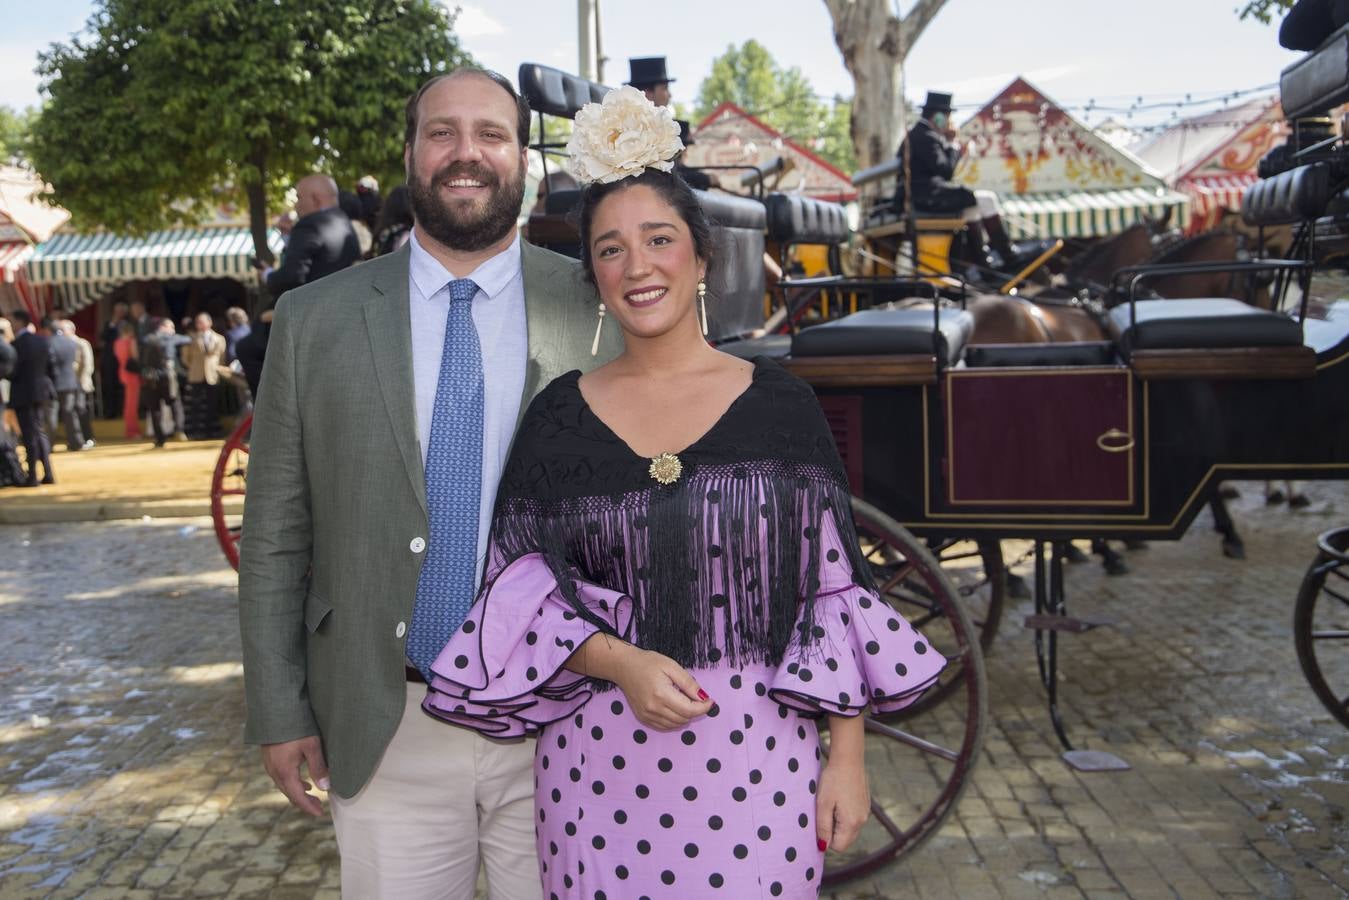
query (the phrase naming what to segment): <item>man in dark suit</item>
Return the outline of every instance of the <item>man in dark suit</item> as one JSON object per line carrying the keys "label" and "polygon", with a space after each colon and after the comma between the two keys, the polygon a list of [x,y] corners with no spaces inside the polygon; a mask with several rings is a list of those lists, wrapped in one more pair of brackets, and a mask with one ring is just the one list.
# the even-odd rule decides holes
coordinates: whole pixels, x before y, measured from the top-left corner
{"label": "man in dark suit", "polygon": [[54,435],[58,415],[64,429],[68,451],[75,452],[83,450],[84,440],[78,416],[78,411],[82,397],[76,366],[80,351],[78,344],[72,339],[59,331],[52,319],[44,318],[41,323],[40,334],[48,340],[53,369],[52,374],[56,395],[56,402],[49,409],[49,432]]}
{"label": "man in dark suit", "polygon": [[270,272],[264,270],[264,281],[269,292],[274,297],[350,266],[361,258],[359,243],[349,216],[339,208],[339,193],[335,181],[329,176],[314,174],[302,178],[297,184],[296,221],[278,267]]}
{"label": "man in dark suit", "polygon": [[[260,277],[275,301],[284,292],[312,282],[346,268],[358,261],[361,255],[359,242],[349,217],[338,206],[339,194],[335,180],[328,176],[316,174],[303,177],[296,185],[297,199],[295,210],[299,217],[293,226],[279,265],[275,270],[262,268]],[[235,350],[252,393],[256,397],[269,336],[272,311],[269,307],[260,314],[250,333],[239,341]]]}
{"label": "man in dark suit", "polygon": [[900,166],[893,207],[898,214],[905,209],[905,189],[904,166],[907,161],[914,208],[930,215],[964,217],[975,247],[983,247],[985,234],[1000,259],[989,258],[990,267],[999,269],[1016,258],[1002,222],[996,194],[990,191],[975,191],[952,180],[963,149],[955,143],[956,130],[950,120],[953,96],[948,93],[929,91],[917,122],[911,129],[898,151]]}
{"label": "man in dark suit", "polygon": [[118,301],[112,304],[110,314],[99,334],[100,358],[99,372],[102,403],[102,418],[116,419],[121,417],[123,390],[119,377],[120,365],[112,348],[119,336],[120,322],[128,317],[128,304],[124,301]]}
{"label": "man in dark suit", "polygon": [[10,377],[11,389],[10,405],[16,413],[28,462],[28,477],[22,486],[33,487],[38,486],[37,465],[41,461],[44,471],[41,484],[54,484],[54,475],[50,459],[50,442],[43,430],[46,406],[54,399],[54,367],[48,337],[34,333],[31,316],[25,310],[16,310],[11,316],[17,332],[13,347],[16,352],[15,368]]}

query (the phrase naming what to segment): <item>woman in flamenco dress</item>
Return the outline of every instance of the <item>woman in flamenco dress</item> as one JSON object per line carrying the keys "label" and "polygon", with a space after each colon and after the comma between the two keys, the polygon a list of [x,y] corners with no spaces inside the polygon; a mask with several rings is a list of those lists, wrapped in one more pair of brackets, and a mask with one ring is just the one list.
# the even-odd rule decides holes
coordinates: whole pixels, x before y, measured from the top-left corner
{"label": "woman in flamenco dress", "polygon": [[[743,361],[706,343],[706,272],[715,263],[711,233],[696,196],[668,165],[680,148],[673,118],[627,87],[578,113],[571,146],[573,169],[586,183],[581,210],[582,261],[602,300],[597,330],[612,318],[623,331],[625,352],[585,377],[574,371],[555,380],[532,402],[523,419],[498,494],[482,590],[467,619],[435,661],[425,709],[439,718],[502,738],[536,733],[536,830],[544,893],[554,898],[816,897],[826,850],[850,845],[870,812],[861,713],[904,707],[935,682],[946,660],[878,597],[852,525],[846,480],[827,424],[810,388],[770,360]],[[823,760],[816,725],[823,716],[831,731],[831,753]]]}

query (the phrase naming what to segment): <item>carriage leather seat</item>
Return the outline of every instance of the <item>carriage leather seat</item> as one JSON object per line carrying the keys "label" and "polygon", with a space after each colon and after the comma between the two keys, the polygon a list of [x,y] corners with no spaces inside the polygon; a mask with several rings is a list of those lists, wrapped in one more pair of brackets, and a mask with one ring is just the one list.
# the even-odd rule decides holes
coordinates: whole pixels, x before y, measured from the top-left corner
{"label": "carriage leather seat", "polygon": [[761,356],[777,359],[786,358],[791,352],[792,336],[784,334],[772,334],[750,339],[731,341],[717,346],[718,350],[740,358],[749,360]]}
{"label": "carriage leather seat", "polygon": [[945,367],[958,362],[973,331],[973,315],[964,310],[942,308],[934,347],[934,318],[932,309],[914,309],[877,309],[861,311],[830,322],[802,330],[792,337],[791,352],[793,357],[915,355],[937,356]]}
{"label": "carriage leather seat", "polygon": [[966,348],[964,357],[967,367],[1057,367],[1070,366],[1099,367],[1116,365],[1118,361],[1114,344],[1108,341],[1087,342],[1036,343],[1032,344],[984,344],[970,345]]}
{"label": "carriage leather seat", "polygon": [[1226,298],[1207,299],[1170,299],[1138,301],[1136,318],[1132,318],[1129,304],[1121,304],[1108,311],[1109,331],[1121,355],[1127,358],[1136,350],[1168,350],[1271,347],[1300,347],[1303,343],[1302,327],[1289,316],[1256,308],[1238,300]]}
{"label": "carriage leather seat", "polygon": [[1294,224],[1319,217],[1324,213],[1331,197],[1330,168],[1323,162],[1294,168],[1257,182],[1247,188],[1242,201],[1242,217],[1247,224],[1254,226],[1273,226]]}
{"label": "carriage leather seat", "polygon": [[765,199],[768,238],[782,244],[838,244],[847,240],[850,233],[846,211],[842,205],[794,194],[772,193]]}
{"label": "carriage leather seat", "polygon": [[581,107],[590,102],[600,102],[611,89],[607,86],[593,82],[549,66],[532,63],[522,63],[518,70],[518,82],[521,94],[528,99],[531,111],[572,119]]}

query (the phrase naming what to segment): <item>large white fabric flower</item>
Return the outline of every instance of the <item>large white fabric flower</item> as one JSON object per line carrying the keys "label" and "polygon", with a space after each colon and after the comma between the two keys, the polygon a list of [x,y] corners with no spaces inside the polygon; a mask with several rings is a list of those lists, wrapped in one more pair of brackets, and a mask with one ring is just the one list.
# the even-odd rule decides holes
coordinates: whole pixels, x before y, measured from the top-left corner
{"label": "large white fabric flower", "polygon": [[571,137],[567,145],[571,172],[583,183],[608,183],[639,174],[648,167],[671,172],[675,156],[684,149],[679,137],[680,129],[669,109],[657,107],[640,91],[630,86],[623,86],[607,93],[601,103],[588,103],[577,112]]}

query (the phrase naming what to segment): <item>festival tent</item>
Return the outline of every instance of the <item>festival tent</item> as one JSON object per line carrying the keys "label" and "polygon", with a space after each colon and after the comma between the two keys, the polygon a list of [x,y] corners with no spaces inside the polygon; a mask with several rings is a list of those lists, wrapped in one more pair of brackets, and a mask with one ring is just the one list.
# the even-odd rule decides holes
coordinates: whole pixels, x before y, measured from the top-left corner
{"label": "festival tent", "polygon": [[743,194],[742,177],[753,171],[749,167],[768,168],[780,158],[786,166],[784,172],[766,177],[765,189],[800,194],[823,200],[846,202],[857,199],[857,192],[848,175],[800,143],[782,134],[756,118],[729,100],[715,108],[693,131],[693,142],[685,152],[682,161],[687,167],[722,166],[747,167],[706,173],[725,190]]}
{"label": "festival tent", "polygon": [[25,264],[31,258],[40,242],[45,240],[69,219],[69,213],[61,207],[47,204],[42,200],[47,187],[40,177],[27,168],[6,165],[0,167],[0,312],[25,306],[33,314],[41,312],[42,308],[35,293],[25,277]]}
{"label": "festival tent", "polygon": [[1095,237],[1116,234],[1144,217],[1161,218],[1170,213],[1170,223],[1184,227],[1188,219],[1190,198],[1168,187],[1160,175],[1129,153],[1091,131],[1024,79],[1018,77],[961,127],[958,140],[969,144],[954,177],[973,188],[991,189],[999,194],[1008,228],[1013,237]]}
{"label": "festival tent", "polygon": [[1191,234],[1214,227],[1224,210],[1239,210],[1245,189],[1258,179],[1257,165],[1261,157],[1286,136],[1288,131],[1277,96],[1256,97],[1239,105],[1179,121],[1134,149],[1139,158],[1158,170],[1172,187],[1189,195],[1192,201]]}

